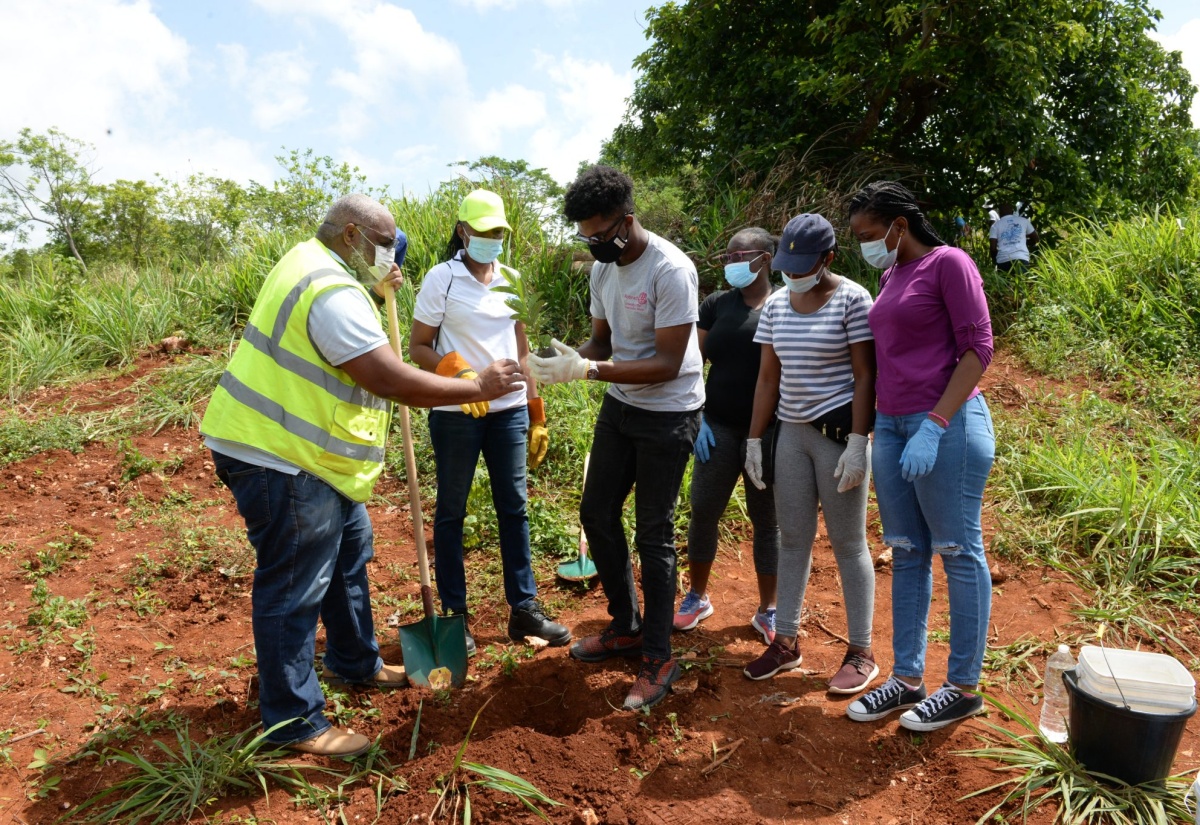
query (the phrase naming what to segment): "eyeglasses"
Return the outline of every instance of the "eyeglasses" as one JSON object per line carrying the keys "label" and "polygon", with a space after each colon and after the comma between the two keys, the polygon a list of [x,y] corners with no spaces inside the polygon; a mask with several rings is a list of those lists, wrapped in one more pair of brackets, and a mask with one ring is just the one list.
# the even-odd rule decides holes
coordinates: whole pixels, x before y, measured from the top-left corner
{"label": "eyeglasses", "polygon": [[771,254],[763,250],[745,250],[741,251],[722,253],[715,256],[718,263],[722,265],[744,262],[752,262],[756,260],[761,256]]}
{"label": "eyeglasses", "polygon": [[587,236],[577,233],[574,236],[577,241],[588,244],[596,244],[603,243],[611,239],[619,226],[631,213],[626,213],[621,216],[600,234],[592,236]]}
{"label": "eyeglasses", "polygon": [[365,229],[370,229],[371,232],[380,235],[385,235],[386,233],[379,232],[370,227],[365,227],[354,224],[350,224],[360,231],[359,232],[367,236],[370,241],[374,244],[388,250],[394,249],[398,239],[393,235],[387,243],[378,243],[363,231]]}

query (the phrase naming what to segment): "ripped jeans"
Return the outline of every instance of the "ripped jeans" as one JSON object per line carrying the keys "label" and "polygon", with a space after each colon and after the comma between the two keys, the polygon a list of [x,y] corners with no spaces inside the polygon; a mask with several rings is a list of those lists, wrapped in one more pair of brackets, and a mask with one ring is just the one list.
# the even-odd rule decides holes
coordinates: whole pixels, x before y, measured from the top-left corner
{"label": "ripped jeans", "polygon": [[981,394],[963,404],[940,440],[935,466],[929,474],[910,483],[902,478],[899,460],[909,438],[927,417],[925,413],[900,416],[877,415],[872,458],[872,470],[885,543],[893,549],[892,605],[894,672],[901,677],[919,678],[924,676],[934,552],[940,555],[948,584],[950,623],[950,653],[947,668],[947,680],[960,686],[978,685],[986,644],[991,608],[991,581],[983,543],[981,512],[984,487],[994,459],[995,439],[990,413]]}

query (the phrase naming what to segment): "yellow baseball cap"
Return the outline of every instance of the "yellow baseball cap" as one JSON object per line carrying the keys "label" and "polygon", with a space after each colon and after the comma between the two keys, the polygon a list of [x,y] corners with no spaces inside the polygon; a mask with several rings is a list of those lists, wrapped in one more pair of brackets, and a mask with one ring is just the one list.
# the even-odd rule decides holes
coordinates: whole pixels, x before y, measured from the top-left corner
{"label": "yellow baseball cap", "polygon": [[459,205],[458,219],[467,223],[475,230],[479,232],[487,232],[499,227],[512,230],[506,220],[503,202],[500,196],[493,192],[482,189],[477,189],[468,194]]}

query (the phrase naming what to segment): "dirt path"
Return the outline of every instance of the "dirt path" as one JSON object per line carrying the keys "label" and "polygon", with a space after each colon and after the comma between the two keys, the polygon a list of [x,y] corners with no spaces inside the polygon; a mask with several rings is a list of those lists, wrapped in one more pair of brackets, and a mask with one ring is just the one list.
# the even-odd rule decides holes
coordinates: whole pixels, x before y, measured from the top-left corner
{"label": "dirt path", "polygon": [[[749,547],[721,552],[710,589],[717,612],[695,632],[674,637],[697,656],[676,693],[649,715],[618,710],[636,671],[632,662],[579,665],[562,649],[512,657],[516,670],[505,676],[500,660],[507,612],[494,604],[478,613],[473,626],[481,649],[470,684],[443,702],[420,690],[350,694],[338,710],[348,726],[381,740],[412,790],[385,800],[379,823],[422,822],[434,804],[430,790],[448,767],[475,713],[488,699],[465,757],[524,777],[565,805],[547,812],[554,823],[971,823],[997,799],[958,799],[997,780],[988,763],[954,754],[977,745],[988,728],[981,717],[923,737],[901,732],[895,720],[857,725],[843,715],[850,698],[830,698],[823,686],[843,655],[844,614],[833,556],[823,534],[818,537],[802,642],[805,668],[761,683],[743,678],[740,667],[763,649],[748,623],[757,602]],[[0,822],[49,823],[113,781],[121,772],[93,755],[100,742],[143,750],[153,737],[175,742],[167,723],[186,721],[194,738],[244,731],[257,723],[249,615],[251,556],[241,550],[242,525],[193,430],[135,438],[136,449],[173,470],[122,483],[118,453],[96,444],[77,455],[55,450],[0,469],[0,595],[6,617],[0,654],[0,747],[9,759],[0,770]],[[1088,597],[1056,573],[1001,560],[1002,581],[995,590],[990,648],[998,649],[1025,638],[1048,642],[1081,633],[1067,609]],[[415,560],[402,489],[389,478],[380,491],[394,505],[374,507],[378,551],[371,574],[381,635],[388,615],[415,597]],[[211,821],[296,823],[320,820],[279,794],[226,801]],[[579,634],[599,630],[607,619],[599,589],[559,592],[546,564],[542,593],[569,605],[560,617]],[[129,378],[46,393],[27,405],[26,414],[53,409],[67,401],[97,407],[127,402]],[[989,374],[993,403],[1018,406],[1041,382],[1002,357]],[[928,680],[940,684],[945,667],[946,595],[940,567],[936,576]],[[539,822],[509,799],[480,791],[473,797],[478,822]],[[877,579],[876,648],[885,673],[890,659],[890,570],[883,566]],[[1036,681],[991,674],[990,693],[1030,710]],[[377,815],[371,790],[360,787],[344,810],[347,822],[370,823]],[[1200,744],[1193,724],[1180,748],[1175,769],[1196,768]],[[49,791],[40,772],[27,768],[39,748],[48,751],[60,783]],[[416,759],[406,762],[418,703],[424,702]],[[78,630],[59,625],[73,608],[88,611]],[[491,560],[476,552],[470,568],[483,577]],[[398,646],[387,644],[384,658],[399,661]],[[872,551],[883,550],[872,521]],[[1040,654],[1031,661],[1034,672],[1045,666]],[[711,765],[736,744],[726,762]]]}

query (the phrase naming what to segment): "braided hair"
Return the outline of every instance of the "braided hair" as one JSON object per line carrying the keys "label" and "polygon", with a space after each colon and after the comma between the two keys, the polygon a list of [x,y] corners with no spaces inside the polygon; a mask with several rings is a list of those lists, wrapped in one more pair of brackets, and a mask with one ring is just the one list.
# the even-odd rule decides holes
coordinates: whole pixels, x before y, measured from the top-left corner
{"label": "braided hair", "polygon": [[894,221],[898,217],[902,216],[906,218],[910,229],[916,238],[924,244],[931,247],[944,246],[945,242],[937,235],[930,222],[920,208],[913,193],[901,184],[894,181],[876,181],[865,186],[850,199],[849,216],[863,212],[888,222]]}

